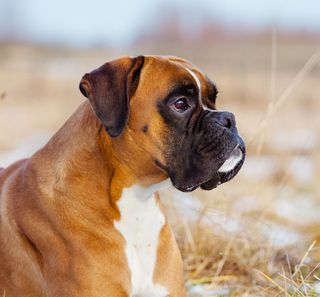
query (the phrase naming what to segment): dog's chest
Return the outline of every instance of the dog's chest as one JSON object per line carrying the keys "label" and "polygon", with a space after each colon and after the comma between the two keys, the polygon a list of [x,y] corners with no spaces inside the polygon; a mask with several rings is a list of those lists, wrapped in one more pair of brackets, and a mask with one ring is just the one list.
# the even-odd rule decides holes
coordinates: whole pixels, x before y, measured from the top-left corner
{"label": "dog's chest", "polygon": [[152,193],[145,192],[146,190],[136,186],[132,188],[124,190],[118,205],[121,215],[121,219],[115,223],[115,227],[124,237],[126,241],[126,245],[125,250],[129,267],[131,272],[132,297],[166,297],[168,294],[166,288],[153,282],[153,274],[157,259],[157,251],[160,233],[162,228],[165,223],[165,218],[159,207],[155,197]]}

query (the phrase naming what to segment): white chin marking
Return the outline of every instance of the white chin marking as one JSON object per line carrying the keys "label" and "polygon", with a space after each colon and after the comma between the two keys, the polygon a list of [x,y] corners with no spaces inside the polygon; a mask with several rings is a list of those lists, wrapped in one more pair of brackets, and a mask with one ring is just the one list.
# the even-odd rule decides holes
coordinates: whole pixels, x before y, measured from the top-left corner
{"label": "white chin marking", "polygon": [[241,150],[238,147],[234,149],[231,155],[223,164],[218,170],[218,172],[223,172],[223,173],[231,171],[236,167],[241,160],[243,156],[243,154]]}

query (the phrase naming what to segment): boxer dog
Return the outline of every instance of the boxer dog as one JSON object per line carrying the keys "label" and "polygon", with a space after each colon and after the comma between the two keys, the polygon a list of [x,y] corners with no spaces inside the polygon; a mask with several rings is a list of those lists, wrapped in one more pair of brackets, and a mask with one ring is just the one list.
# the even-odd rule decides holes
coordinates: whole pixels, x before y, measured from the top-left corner
{"label": "boxer dog", "polygon": [[80,90],[87,99],[44,147],[34,154],[31,158],[18,161],[0,172],[0,296],[17,297],[186,297],[181,256],[156,191],[170,183],[180,191],[192,191],[199,187],[205,190],[210,190],[234,177],[244,162],[245,152],[244,144],[237,131],[235,119],[233,113],[216,110],[217,88],[203,73],[190,63],[180,58],[149,56],[121,58],[107,63],[84,76],[80,83]]}

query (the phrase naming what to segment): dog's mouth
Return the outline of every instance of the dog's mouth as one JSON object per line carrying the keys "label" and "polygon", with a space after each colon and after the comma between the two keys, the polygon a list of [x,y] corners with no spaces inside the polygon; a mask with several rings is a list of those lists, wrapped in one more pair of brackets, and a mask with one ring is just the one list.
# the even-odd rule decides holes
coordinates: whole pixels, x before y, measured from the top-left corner
{"label": "dog's mouth", "polygon": [[223,183],[230,181],[239,171],[243,164],[245,159],[246,153],[245,147],[243,143],[239,143],[232,151],[227,159],[212,177],[207,181],[201,184],[200,187],[205,190],[211,190],[215,188]]}
{"label": "dog's mouth", "polygon": [[244,162],[246,154],[245,146],[241,138],[239,136],[239,141],[238,143],[228,156],[224,163],[208,177],[199,178],[199,182],[179,182],[175,177],[174,171],[167,167],[162,164],[156,159],[156,163],[162,170],[168,174],[172,182],[174,187],[183,192],[189,192],[193,191],[199,187],[204,190],[211,190],[222,184],[227,182],[231,180],[238,173],[242,166]]}
{"label": "dog's mouth", "polygon": [[190,192],[194,190],[199,187],[204,190],[211,190],[222,184],[227,182],[231,180],[238,173],[241,168],[243,164],[245,159],[246,153],[245,147],[242,141],[231,151],[228,157],[218,170],[213,173],[210,178],[204,181],[200,182],[196,184],[188,185],[185,184],[181,185],[175,184],[173,181],[173,185],[179,190],[185,192]]}

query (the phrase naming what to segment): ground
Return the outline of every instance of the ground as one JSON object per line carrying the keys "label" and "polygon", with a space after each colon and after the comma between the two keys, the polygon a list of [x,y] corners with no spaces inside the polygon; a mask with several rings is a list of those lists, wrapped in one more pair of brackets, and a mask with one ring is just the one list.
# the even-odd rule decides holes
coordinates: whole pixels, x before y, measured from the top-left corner
{"label": "ground", "polygon": [[246,142],[248,149],[247,160],[241,172],[234,180],[210,192],[198,191],[188,195],[173,191],[163,191],[161,196],[165,204],[182,252],[185,265],[186,281],[191,296],[320,296],[319,244],[317,240],[320,236],[320,127],[319,123],[320,93],[320,41],[304,39],[274,39],[266,37],[260,40],[236,40],[191,47],[172,44],[143,44],[125,51],[43,48],[34,46],[5,44],[0,46],[0,144],[0,166],[8,164],[18,157],[28,156],[53,134],[84,99],[78,91],[78,84],[83,74],[111,59],[123,54],[153,53],[178,55],[191,60],[215,81],[219,90],[218,108],[233,111],[236,115],[239,130]]}

